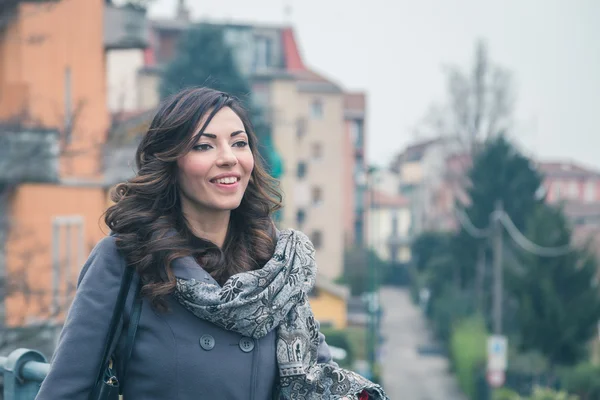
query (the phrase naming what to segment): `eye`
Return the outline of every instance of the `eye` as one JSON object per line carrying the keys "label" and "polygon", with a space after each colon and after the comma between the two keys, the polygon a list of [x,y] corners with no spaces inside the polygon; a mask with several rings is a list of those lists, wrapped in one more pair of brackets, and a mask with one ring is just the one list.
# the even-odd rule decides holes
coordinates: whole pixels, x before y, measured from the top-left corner
{"label": "eye", "polygon": [[244,141],[239,141],[233,144],[234,147],[243,147],[241,148],[248,146],[248,142]]}
{"label": "eye", "polygon": [[193,150],[200,151],[206,151],[212,148],[213,147],[209,144],[198,144],[193,147]]}

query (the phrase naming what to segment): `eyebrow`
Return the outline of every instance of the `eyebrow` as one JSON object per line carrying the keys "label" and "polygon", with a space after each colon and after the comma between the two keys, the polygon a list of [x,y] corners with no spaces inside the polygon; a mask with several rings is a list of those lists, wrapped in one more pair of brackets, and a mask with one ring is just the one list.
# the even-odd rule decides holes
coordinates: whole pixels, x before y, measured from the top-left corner
{"label": "eyebrow", "polygon": [[[217,136],[214,134],[203,132],[205,133],[201,133],[200,136],[206,136],[213,139],[216,139]],[[243,130],[240,130],[232,132],[230,136],[233,137],[240,134],[245,133],[247,133]]]}

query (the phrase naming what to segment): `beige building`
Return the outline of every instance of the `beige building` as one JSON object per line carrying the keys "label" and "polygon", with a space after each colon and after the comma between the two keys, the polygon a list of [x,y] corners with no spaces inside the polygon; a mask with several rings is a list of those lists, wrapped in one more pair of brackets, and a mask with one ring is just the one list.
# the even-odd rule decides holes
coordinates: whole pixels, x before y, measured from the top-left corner
{"label": "beige building", "polygon": [[391,170],[396,173],[399,180],[399,193],[410,201],[411,217],[411,235],[415,236],[427,230],[435,230],[442,229],[446,222],[437,217],[437,205],[440,189],[444,186],[449,167],[447,161],[449,157],[461,152],[461,146],[459,141],[448,138],[437,138],[409,145],[405,150],[398,155],[392,163]]}
{"label": "beige building", "polygon": [[281,34],[288,39],[284,52],[295,52],[287,57],[298,60],[296,67],[284,74],[280,72],[256,74],[255,78],[254,91],[262,106],[270,112],[274,144],[284,163],[284,172],[281,178],[281,187],[284,197],[284,209],[279,224],[281,228],[298,228],[309,236],[316,248],[320,275],[332,279],[337,278],[343,271],[344,231],[343,211],[344,207],[344,155],[342,151],[345,142],[344,94],[340,87],[304,67],[298,55],[291,29],[284,29]]}
{"label": "beige building", "polygon": [[344,150],[344,214],[345,248],[358,247],[365,245],[367,200],[366,188],[368,169],[368,164],[366,158],[366,152],[367,136],[366,132],[367,104],[367,97],[364,92],[345,93],[344,102],[344,112],[346,128],[346,136]]}
{"label": "beige building", "polygon": [[396,195],[375,189],[369,193],[370,201],[370,206],[367,214],[368,240],[369,248],[373,249],[380,259],[395,264],[403,264],[409,262],[411,257],[410,246],[411,210],[409,200],[397,194]]}
{"label": "beige building", "polygon": [[320,273],[329,278],[337,278],[342,272],[344,242],[343,205],[343,154],[341,150],[344,142],[343,93],[338,87],[316,75],[305,73],[282,78],[277,76],[265,76],[260,89],[275,116],[272,122],[272,133],[275,146],[284,162],[284,173],[281,179],[281,186],[284,196],[284,208],[280,224],[282,228],[292,227],[304,231],[311,239],[317,250],[317,258]]}

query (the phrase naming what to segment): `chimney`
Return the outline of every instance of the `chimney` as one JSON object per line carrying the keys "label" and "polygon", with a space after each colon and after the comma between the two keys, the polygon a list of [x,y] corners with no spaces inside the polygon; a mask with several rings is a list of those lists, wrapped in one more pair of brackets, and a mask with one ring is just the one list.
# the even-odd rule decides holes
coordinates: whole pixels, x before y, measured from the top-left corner
{"label": "chimney", "polygon": [[182,21],[186,21],[187,23],[190,19],[190,13],[185,0],[178,0],[178,3],[176,13],[176,19]]}

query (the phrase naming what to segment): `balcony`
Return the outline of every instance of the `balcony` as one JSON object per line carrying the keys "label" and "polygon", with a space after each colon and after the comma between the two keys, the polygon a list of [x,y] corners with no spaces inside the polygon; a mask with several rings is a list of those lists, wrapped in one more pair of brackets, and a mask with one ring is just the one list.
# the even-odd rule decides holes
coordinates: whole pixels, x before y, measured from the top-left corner
{"label": "balcony", "polygon": [[54,130],[4,128],[0,126],[0,184],[15,184],[27,182],[57,182],[59,178],[59,132]]}
{"label": "balcony", "polygon": [[105,8],[104,25],[104,45],[106,49],[128,49],[147,48],[149,40],[149,23],[144,9],[131,6],[118,6],[107,4]]}
{"label": "balcony", "polygon": [[398,246],[396,247],[410,246],[412,243],[413,239],[409,236],[402,235],[404,236],[396,235],[392,234],[387,238],[386,243],[389,246]]}
{"label": "balcony", "polygon": [[30,3],[34,4],[53,3],[60,1],[61,0],[0,0],[0,32],[4,29],[16,15],[17,7],[21,4],[25,4]]}

